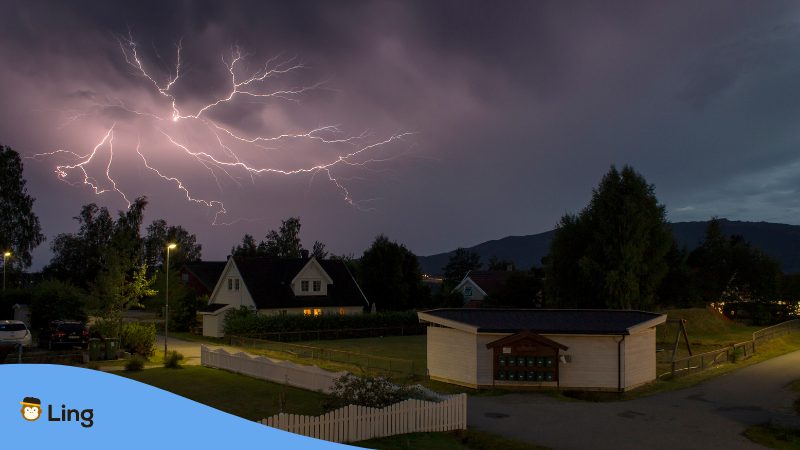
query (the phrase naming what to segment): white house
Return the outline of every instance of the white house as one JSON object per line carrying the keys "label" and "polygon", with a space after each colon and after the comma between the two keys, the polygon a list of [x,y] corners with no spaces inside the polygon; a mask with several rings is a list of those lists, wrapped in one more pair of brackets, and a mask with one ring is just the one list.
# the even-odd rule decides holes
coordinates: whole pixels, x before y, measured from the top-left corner
{"label": "white house", "polygon": [[427,363],[430,379],[476,388],[508,388],[512,389],[563,388],[583,390],[626,391],[656,380],[656,326],[666,321],[666,315],[639,311],[615,310],[574,310],[459,308],[418,312],[419,321],[427,324]]}
{"label": "white house", "polygon": [[348,315],[362,313],[369,303],[344,262],[340,260],[319,260],[315,258],[281,259],[266,257],[230,257],[227,262],[210,296],[208,305],[198,312],[203,318],[203,336],[222,337],[225,316],[230,309],[244,306],[263,314],[275,315],[300,314],[311,316],[326,314]]}

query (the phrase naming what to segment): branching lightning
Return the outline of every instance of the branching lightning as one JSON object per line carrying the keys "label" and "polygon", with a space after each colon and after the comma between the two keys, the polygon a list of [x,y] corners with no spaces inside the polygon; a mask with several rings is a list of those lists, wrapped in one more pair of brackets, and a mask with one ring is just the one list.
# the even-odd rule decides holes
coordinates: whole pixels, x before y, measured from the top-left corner
{"label": "branching lightning", "polygon": [[[125,61],[135,75],[141,78],[163,104],[161,112],[141,110],[120,99],[108,98],[101,101],[92,100],[91,106],[84,110],[72,110],[61,127],[70,126],[89,117],[101,116],[111,110],[121,111],[143,119],[160,139],[157,143],[175,150],[174,154],[203,167],[209,173],[222,195],[223,189],[220,175],[241,187],[240,174],[247,176],[254,185],[257,178],[264,175],[287,176],[310,174],[309,185],[321,171],[341,194],[344,201],[357,208],[364,209],[361,204],[375,199],[354,200],[345,182],[355,178],[337,177],[334,171],[339,167],[359,167],[367,169],[371,165],[393,159],[375,155],[380,149],[402,140],[413,133],[405,132],[374,140],[368,132],[345,136],[338,125],[325,125],[299,132],[248,137],[210,118],[216,108],[242,100],[274,100],[298,102],[302,96],[323,86],[322,82],[287,88],[269,89],[269,80],[291,74],[305,67],[294,58],[282,59],[275,57],[268,59],[256,70],[243,77],[246,55],[236,46],[228,58],[222,57],[229,85],[224,94],[190,110],[182,104],[174,90],[185,75],[182,40],[175,45],[175,66],[165,78],[154,75],[147,66],[133,37],[118,38],[119,48]],[[117,121],[99,139],[93,149],[85,154],[62,149],[29,156],[33,159],[57,158],[68,161],[56,165],[54,171],[59,179],[72,185],[87,185],[95,194],[116,193],[130,206],[129,196],[119,187],[112,170]],[[248,162],[239,149],[243,146],[268,158],[283,142],[302,141],[327,148],[336,153],[325,161],[291,168],[257,165]],[[135,151],[145,168],[183,193],[188,201],[211,209],[214,214],[213,225],[227,224],[221,218],[228,213],[221,199],[201,198],[188,186],[188,182],[156,165],[143,151],[141,133],[135,142]],[[194,140],[185,135],[186,128],[175,128],[180,124],[198,124],[213,135],[212,147],[197,148]],[[92,176],[100,165],[105,168]],[[341,151],[342,145],[350,149]]]}

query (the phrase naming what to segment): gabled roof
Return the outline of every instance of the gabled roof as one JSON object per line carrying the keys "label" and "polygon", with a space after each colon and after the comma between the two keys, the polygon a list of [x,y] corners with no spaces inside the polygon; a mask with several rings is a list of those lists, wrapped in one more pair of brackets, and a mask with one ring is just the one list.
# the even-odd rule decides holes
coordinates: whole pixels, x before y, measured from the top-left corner
{"label": "gabled roof", "polygon": [[200,284],[210,292],[214,290],[216,284],[226,265],[226,261],[200,261],[196,262],[183,264],[183,268],[194,276],[200,283]]}
{"label": "gabled roof", "polygon": [[303,268],[309,263],[309,259],[281,259],[265,257],[234,257],[234,262],[241,276],[243,281],[258,309],[312,306],[369,306],[367,301],[356,282],[345,265],[344,261],[338,260],[320,260],[316,261],[332,281],[327,287],[327,295],[311,295],[295,296],[291,285],[292,281]]}
{"label": "gabled roof", "polygon": [[460,289],[469,279],[481,290],[484,295],[492,296],[497,294],[506,284],[510,276],[515,273],[512,271],[470,271],[454,290]]}
{"label": "gabled roof", "polygon": [[437,324],[474,333],[515,333],[526,330],[541,334],[567,334],[624,335],[663,323],[666,319],[666,315],[648,312],[628,310],[577,310],[555,309],[495,309],[483,308],[477,309],[459,308],[457,309],[440,309],[418,312],[419,321]]}
{"label": "gabled roof", "polygon": [[568,347],[564,345],[533,332],[526,330],[515,334],[507,336],[486,344],[486,348],[491,348],[507,346],[513,343],[525,340],[537,342],[547,347],[554,348],[559,348],[566,351]]}

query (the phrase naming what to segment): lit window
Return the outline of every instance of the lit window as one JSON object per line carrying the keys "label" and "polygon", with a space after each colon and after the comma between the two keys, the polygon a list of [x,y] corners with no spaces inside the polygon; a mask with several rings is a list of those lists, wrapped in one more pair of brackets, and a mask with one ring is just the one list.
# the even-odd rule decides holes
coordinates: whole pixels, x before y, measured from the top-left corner
{"label": "lit window", "polygon": [[303,312],[304,316],[310,316],[312,312],[311,309],[304,309]]}
{"label": "lit window", "polygon": [[342,316],[346,314],[346,312],[344,308],[339,308],[339,315],[343,315]]}
{"label": "lit window", "polygon": [[287,314],[287,310],[283,309],[285,310],[280,310],[280,311],[279,315],[284,316],[288,315]]}
{"label": "lit window", "polygon": [[228,290],[232,290],[233,288],[233,279],[229,278],[228,281]]}
{"label": "lit window", "polygon": [[308,292],[309,290],[309,282],[306,280],[302,280],[301,283],[301,291],[304,292]]}
{"label": "lit window", "polygon": [[463,292],[463,296],[466,298],[468,298],[472,296],[472,287],[465,287]]}
{"label": "lit window", "polygon": [[316,307],[313,311],[313,315],[315,316],[319,316],[322,315],[322,310],[317,308]]}
{"label": "lit window", "polygon": [[239,279],[235,279],[234,290],[238,291],[240,287],[240,281]]}
{"label": "lit window", "polygon": [[313,283],[313,291],[316,292],[320,292],[321,290],[321,281],[319,280],[314,280]]}

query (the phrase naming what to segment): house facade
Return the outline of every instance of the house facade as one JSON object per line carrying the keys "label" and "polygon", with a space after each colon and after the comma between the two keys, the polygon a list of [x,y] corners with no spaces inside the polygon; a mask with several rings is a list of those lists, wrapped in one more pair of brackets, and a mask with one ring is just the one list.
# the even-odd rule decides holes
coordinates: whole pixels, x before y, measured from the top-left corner
{"label": "house facade", "polygon": [[666,321],[666,315],[639,311],[609,310],[572,310],[460,308],[431,310],[417,313],[420,321],[427,324],[427,361],[430,379],[474,388],[551,389],[565,388],[581,390],[626,391],[656,380],[656,326]]}
{"label": "house facade", "polygon": [[341,315],[360,314],[369,303],[344,262],[340,260],[319,260],[315,258],[283,259],[264,257],[230,257],[227,262],[210,296],[208,305],[199,312],[203,318],[203,336],[222,337],[225,316],[230,309],[245,307],[264,315],[298,315],[315,316],[331,314]]}

